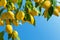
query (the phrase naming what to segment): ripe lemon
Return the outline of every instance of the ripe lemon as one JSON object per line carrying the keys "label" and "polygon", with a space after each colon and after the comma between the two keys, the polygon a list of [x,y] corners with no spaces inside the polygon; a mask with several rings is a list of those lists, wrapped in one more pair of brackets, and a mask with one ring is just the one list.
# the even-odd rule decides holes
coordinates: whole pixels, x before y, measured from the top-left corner
{"label": "ripe lemon", "polygon": [[13,31],[12,36],[13,38],[17,38],[18,36],[18,32],[17,31]]}
{"label": "ripe lemon", "polygon": [[30,24],[34,24],[34,18],[31,14],[30,16],[31,20],[30,21],[26,21],[29,22]]}
{"label": "ripe lemon", "polygon": [[44,18],[47,18],[48,14],[48,10],[45,10],[44,13]]}
{"label": "ripe lemon", "polygon": [[56,6],[56,7],[59,11],[60,13],[60,6]]}
{"label": "ripe lemon", "polygon": [[5,0],[0,0],[0,6],[4,6],[5,7],[7,3],[7,1]]}
{"label": "ripe lemon", "polygon": [[50,8],[51,4],[52,3],[48,0],[43,3],[43,7],[46,9]]}
{"label": "ripe lemon", "polygon": [[4,23],[1,19],[0,17],[0,26],[3,26],[4,24]]}
{"label": "ripe lemon", "polygon": [[59,11],[56,7],[54,10],[54,14],[55,16],[59,16]]}
{"label": "ripe lemon", "polygon": [[34,0],[34,2],[39,2],[41,0]]}
{"label": "ripe lemon", "polygon": [[10,24],[10,23],[9,19],[6,19],[6,25]]}
{"label": "ripe lemon", "polygon": [[16,19],[19,20],[23,20],[25,15],[23,11],[21,11],[16,14]]}
{"label": "ripe lemon", "polygon": [[19,24],[18,20],[13,20],[13,24],[16,26],[20,25]]}
{"label": "ripe lemon", "polygon": [[19,0],[12,0],[13,3],[15,3]]}
{"label": "ripe lemon", "polygon": [[6,31],[8,34],[12,34],[13,29],[11,25],[9,24],[7,25],[6,26]]}
{"label": "ripe lemon", "polygon": [[7,18],[6,13],[3,13],[1,16],[2,21],[3,20]]}
{"label": "ripe lemon", "polygon": [[16,19],[14,17],[14,13],[12,11],[8,11],[7,14],[7,18],[10,19]]}
{"label": "ripe lemon", "polygon": [[32,11],[28,14],[31,14],[33,16],[37,16],[38,15],[38,11],[36,10],[30,10]]}

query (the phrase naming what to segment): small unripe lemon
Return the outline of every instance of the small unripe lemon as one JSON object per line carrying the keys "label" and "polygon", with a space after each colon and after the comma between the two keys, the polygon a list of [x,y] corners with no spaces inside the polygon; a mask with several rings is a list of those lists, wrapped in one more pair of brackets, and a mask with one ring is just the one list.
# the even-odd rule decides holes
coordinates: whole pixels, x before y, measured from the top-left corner
{"label": "small unripe lemon", "polygon": [[59,11],[56,7],[54,10],[54,14],[55,16],[59,16]]}
{"label": "small unripe lemon", "polygon": [[7,26],[6,24],[6,31],[8,34],[12,34],[13,30],[12,26],[8,24]]}
{"label": "small unripe lemon", "polygon": [[51,7],[51,2],[48,0],[43,3],[43,7],[47,9]]}
{"label": "small unripe lemon", "polygon": [[18,36],[18,32],[17,31],[13,31],[12,36],[13,38],[17,38]]}
{"label": "small unripe lemon", "polygon": [[23,20],[25,15],[23,11],[21,11],[16,14],[16,19],[19,20]]}

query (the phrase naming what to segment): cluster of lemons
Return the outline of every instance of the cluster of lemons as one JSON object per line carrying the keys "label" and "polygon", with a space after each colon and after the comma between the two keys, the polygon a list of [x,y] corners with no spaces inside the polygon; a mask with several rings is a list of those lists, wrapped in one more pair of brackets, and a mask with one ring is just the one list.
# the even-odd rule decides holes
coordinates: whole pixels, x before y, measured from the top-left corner
{"label": "cluster of lemons", "polygon": [[[34,24],[34,16],[37,16],[38,15],[38,11],[34,9],[33,10],[29,9],[27,10],[29,15],[30,15],[30,19],[32,19],[30,21],[24,20],[26,13],[25,15],[24,11],[18,11],[16,14],[12,11],[11,10],[14,10],[14,6],[15,8],[14,3],[18,2],[16,1],[18,0],[12,0],[12,6],[10,10],[4,13],[1,14],[0,22],[0,26],[3,26],[4,24],[4,22],[6,22],[6,31],[8,34],[12,34],[12,37],[15,38],[18,36],[18,32],[13,30],[13,28],[10,21],[12,21],[12,23],[16,26],[20,25],[19,24],[19,22],[21,19],[23,23],[27,21],[28,22],[31,24]],[[5,0],[0,0],[0,6],[4,6],[2,7],[7,8],[7,1]],[[6,21],[4,21],[4,20],[5,20]]]}
{"label": "cluster of lemons", "polygon": [[[53,6],[50,0],[44,0],[46,1],[42,0],[33,0],[38,3],[43,3],[42,6],[44,9],[45,7],[44,17],[47,18],[48,13],[48,9],[52,6]],[[60,10],[60,6],[56,6],[53,11],[53,13],[55,16],[59,16],[60,14],[59,15]]]}

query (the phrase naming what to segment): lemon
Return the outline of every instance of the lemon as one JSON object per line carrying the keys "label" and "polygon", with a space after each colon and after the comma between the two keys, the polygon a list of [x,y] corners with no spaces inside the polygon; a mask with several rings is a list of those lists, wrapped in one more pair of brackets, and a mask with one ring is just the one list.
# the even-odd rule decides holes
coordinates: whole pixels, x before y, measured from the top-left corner
{"label": "lemon", "polygon": [[18,36],[18,32],[17,31],[13,31],[12,36],[13,38],[17,38]]}
{"label": "lemon", "polygon": [[19,0],[12,0],[13,3],[15,3]]}
{"label": "lemon", "polygon": [[4,24],[4,23],[1,19],[0,17],[0,26],[3,26]]}
{"label": "lemon", "polygon": [[48,10],[45,10],[44,13],[44,18],[47,18],[48,14]]}
{"label": "lemon", "polygon": [[16,26],[20,25],[19,24],[18,20],[13,20],[13,24]]}
{"label": "lemon", "polygon": [[12,34],[13,30],[12,26],[9,24],[7,25],[6,26],[6,31],[8,34]]}
{"label": "lemon", "polygon": [[54,10],[54,14],[55,16],[59,16],[59,11],[56,7]]}
{"label": "lemon", "polygon": [[7,1],[5,0],[0,0],[0,6],[4,6],[5,7],[7,3]]}
{"label": "lemon", "polygon": [[23,20],[25,15],[23,11],[19,11],[16,15],[16,19],[19,20]]}
{"label": "lemon", "polygon": [[34,2],[39,2],[41,0],[34,0]]}
{"label": "lemon", "polygon": [[38,11],[36,10],[30,10],[32,11],[28,14],[31,14],[33,16],[37,16],[38,15]]}
{"label": "lemon", "polygon": [[6,19],[6,23],[7,25],[11,23],[10,22],[9,19]]}
{"label": "lemon", "polygon": [[59,11],[60,13],[60,6],[56,6],[56,7]]}
{"label": "lemon", "polygon": [[43,5],[44,8],[47,9],[51,7],[51,2],[48,0],[44,2]]}
{"label": "lemon", "polygon": [[1,16],[2,21],[3,20],[7,18],[6,13],[3,13]]}
{"label": "lemon", "polygon": [[30,21],[26,21],[29,22],[30,24],[34,24],[34,18],[31,14],[30,16],[31,20]]}
{"label": "lemon", "polygon": [[10,19],[16,19],[14,17],[14,13],[12,11],[8,11],[7,14],[7,18]]}

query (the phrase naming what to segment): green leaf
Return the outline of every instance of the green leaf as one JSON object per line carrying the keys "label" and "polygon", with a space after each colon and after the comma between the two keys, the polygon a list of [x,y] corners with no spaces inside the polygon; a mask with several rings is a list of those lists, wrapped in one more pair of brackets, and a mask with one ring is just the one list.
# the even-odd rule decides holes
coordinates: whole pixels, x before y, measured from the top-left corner
{"label": "green leaf", "polygon": [[50,0],[53,5],[53,7],[55,7],[57,2],[55,1],[57,0]]}
{"label": "green leaf", "polygon": [[52,5],[48,10],[48,11],[47,22],[53,14],[53,11],[54,9]]}
{"label": "green leaf", "polygon": [[0,38],[3,38],[4,34],[4,31],[0,32]]}
{"label": "green leaf", "polygon": [[8,34],[8,38],[9,40],[12,36],[12,34]]}
{"label": "green leaf", "polygon": [[27,14],[29,13],[25,14],[25,19],[24,17],[25,21],[30,21],[30,19],[31,19],[29,14]]}
{"label": "green leaf", "polygon": [[21,8],[22,2],[24,0],[18,0],[17,5],[18,3],[19,8]]}
{"label": "green leaf", "polygon": [[13,36],[12,39],[13,40],[14,40]]}
{"label": "green leaf", "polygon": [[37,3],[35,3],[35,7],[38,7],[40,5]]}
{"label": "green leaf", "polygon": [[3,36],[4,38],[4,31],[3,31],[1,32],[0,33],[0,40],[4,40]]}

